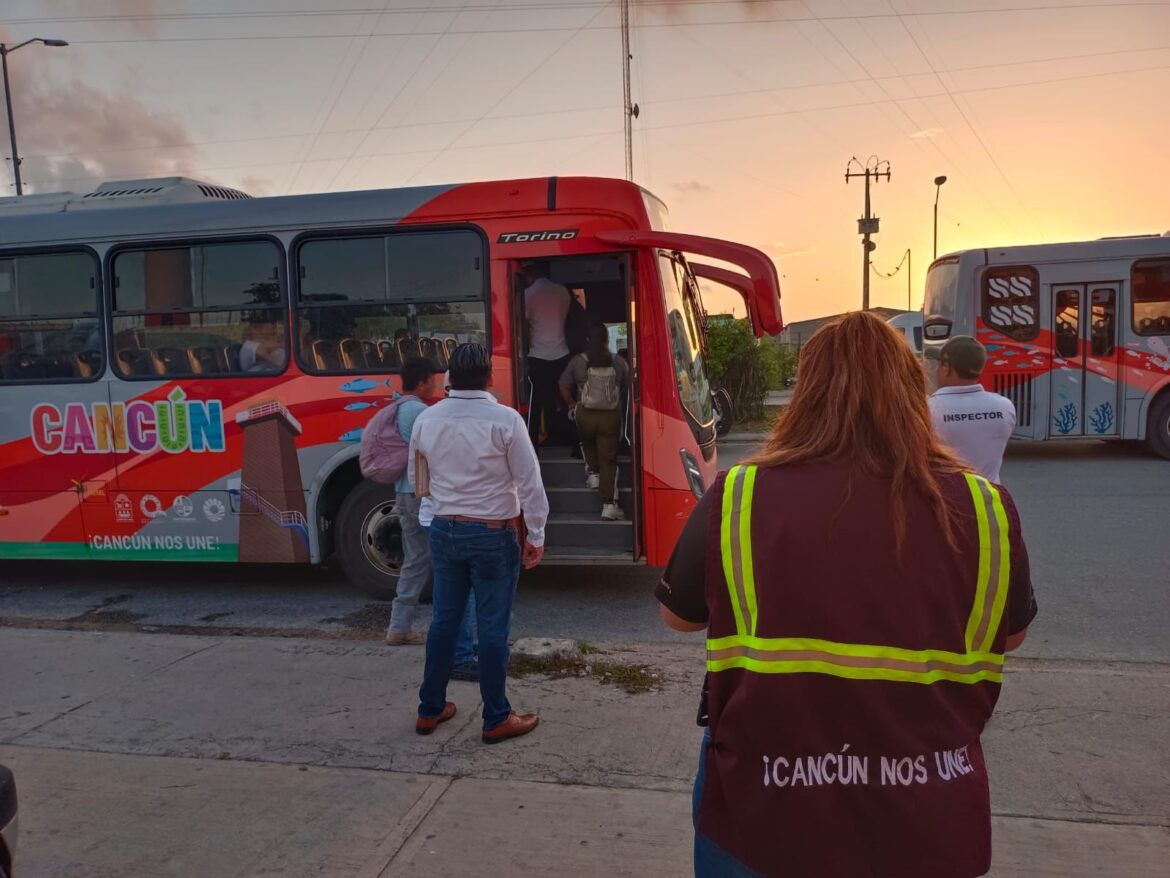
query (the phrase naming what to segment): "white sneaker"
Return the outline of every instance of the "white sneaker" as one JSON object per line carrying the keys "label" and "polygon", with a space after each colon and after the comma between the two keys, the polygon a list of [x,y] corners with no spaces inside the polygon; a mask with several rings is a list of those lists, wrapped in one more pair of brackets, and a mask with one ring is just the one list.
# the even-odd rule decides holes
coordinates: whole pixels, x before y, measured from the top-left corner
{"label": "white sneaker", "polygon": [[600,482],[600,476],[596,473],[587,473],[586,486],[588,489],[595,490],[599,488]]}
{"label": "white sneaker", "polygon": [[624,513],[620,506],[615,503],[613,504],[604,504],[603,509],[601,514],[601,518],[606,521],[619,521],[624,519]]}

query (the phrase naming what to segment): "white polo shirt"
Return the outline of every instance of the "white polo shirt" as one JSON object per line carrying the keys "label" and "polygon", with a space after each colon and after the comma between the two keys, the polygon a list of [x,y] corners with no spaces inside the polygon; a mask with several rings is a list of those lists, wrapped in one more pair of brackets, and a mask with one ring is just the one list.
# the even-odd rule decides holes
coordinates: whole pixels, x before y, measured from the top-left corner
{"label": "white polo shirt", "polygon": [[565,323],[570,310],[571,294],[567,288],[546,278],[539,278],[525,290],[525,313],[530,326],[530,349],[527,356],[546,361],[556,361],[571,354],[565,336]]}
{"label": "white polo shirt", "polygon": [[1004,451],[1016,423],[1016,411],[1012,401],[1000,395],[986,391],[981,385],[975,385],[939,388],[928,400],[937,435],[977,472],[996,484],[1001,482],[1000,474]]}

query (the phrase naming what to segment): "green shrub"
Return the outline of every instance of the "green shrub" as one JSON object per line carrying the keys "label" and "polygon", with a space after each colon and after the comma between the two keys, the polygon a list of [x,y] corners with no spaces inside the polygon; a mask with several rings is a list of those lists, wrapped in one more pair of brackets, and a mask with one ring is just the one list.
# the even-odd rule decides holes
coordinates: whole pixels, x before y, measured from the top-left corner
{"label": "green shrub", "polygon": [[762,417],[764,400],[772,368],[745,320],[721,320],[710,323],[708,337],[709,359],[709,377],[714,388],[724,387],[731,396],[736,420],[753,420]]}

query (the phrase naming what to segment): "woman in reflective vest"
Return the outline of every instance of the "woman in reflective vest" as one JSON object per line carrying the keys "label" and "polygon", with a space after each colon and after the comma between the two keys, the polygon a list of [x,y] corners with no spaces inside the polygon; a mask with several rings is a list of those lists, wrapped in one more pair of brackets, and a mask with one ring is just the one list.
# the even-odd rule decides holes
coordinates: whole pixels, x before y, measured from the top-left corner
{"label": "woman in reflective vest", "polygon": [[896,332],[872,314],[856,312],[822,328],[801,352],[801,382],[759,456],[719,477],[689,520],[658,593],[666,623],[680,630],[707,630],[706,733],[695,791],[695,874],[701,876],[767,875],[788,878],[974,878],[988,872],[991,857],[989,787],[979,738],[1000,693],[1005,652],[1019,646],[1036,611],[1018,516],[1007,490],[969,472],[932,432],[922,368]]}

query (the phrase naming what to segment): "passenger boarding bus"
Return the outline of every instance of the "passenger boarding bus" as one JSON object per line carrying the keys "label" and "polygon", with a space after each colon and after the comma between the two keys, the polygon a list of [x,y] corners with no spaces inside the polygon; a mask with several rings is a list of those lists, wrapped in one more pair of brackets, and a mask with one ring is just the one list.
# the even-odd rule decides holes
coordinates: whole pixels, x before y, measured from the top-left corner
{"label": "passenger boarding bus", "polygon": [[987,389],[1012,399],[1017,409],[1016,437],[1035,440],[1090,438],[1145,441],[1155,453],[1170,459],[1170,235],[1107,239],[1085,242],[964,251],[935,260],[928,273],[924,309],[925,345],[936,352],[952,334],[975,335],[988,349],[988,363],[983,382]]}
{"label": "passenger boarding bus", "polygon": [[400,365],[411,356],[428,356],[441,370],[457,343],[479,340],[493,353],[492,391],[502,403],[527,410],[521,265],[539,259],[553,280],[570,289],[592,324],[604,324],[627,348],[632,377],[620,487],[627,521],[602,522],[596,493],[586,489],[584,466],[564,449],[541,455],[552,510],[547,539],[548,561],[665,564],[690,510],[716,473],[715,432],[697,275],[740,292],[757,334],[781,331],[778,279],[770,259],[746,245],[668,232],[664,204],[632,184],[608,179],[554,178],[256,199],[234,190],[180,178],[104,184],[86,195],[52,194],[0,199],[0,558],[114,559],[318,563],[335,554],[352,582],[377,597],[392,596],[401,553],[392,489],[362,479],[357,461],[362,428],[400,387]]}

